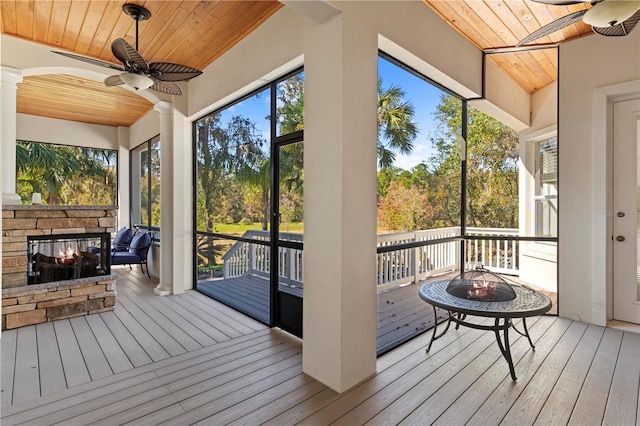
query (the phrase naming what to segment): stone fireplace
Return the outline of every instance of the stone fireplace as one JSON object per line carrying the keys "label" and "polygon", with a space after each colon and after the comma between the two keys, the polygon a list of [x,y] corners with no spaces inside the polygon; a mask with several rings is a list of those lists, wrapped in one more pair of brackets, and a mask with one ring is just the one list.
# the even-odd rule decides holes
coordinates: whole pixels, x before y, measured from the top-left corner
{"label": "stone fireplace", "polygon": [[28,240],[47,240],[47,236],[62,235],[75,239],[81,239],[88,235],[107,235],[115,230],[117,207],[59,206],[31,206],[9,205],[3,206],[2,235],[2,329],[14,328],[43,322],[112,310],[115,305],[116,276],[109,273],[95,276],[72,276],[66,280],[55,280],[45,283],[28,285],[29,275]]}

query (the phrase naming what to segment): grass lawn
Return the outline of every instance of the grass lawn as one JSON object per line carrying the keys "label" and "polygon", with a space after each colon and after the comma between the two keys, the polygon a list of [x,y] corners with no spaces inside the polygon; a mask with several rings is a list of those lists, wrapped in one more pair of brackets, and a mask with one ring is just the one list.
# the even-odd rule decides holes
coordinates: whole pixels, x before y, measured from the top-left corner
{"label": "grass lawn", "polygon": [[[250,224],[226,224],[218,223],[214,225],[214,232],[224,234],[237,236],[241,236],[248,230],[262,230],[262,224],[257,222]],[[280,225],[280,232],[292,232],[301,233],[303,230],[303,222],[293,222],[295,223],[283,224]]]}

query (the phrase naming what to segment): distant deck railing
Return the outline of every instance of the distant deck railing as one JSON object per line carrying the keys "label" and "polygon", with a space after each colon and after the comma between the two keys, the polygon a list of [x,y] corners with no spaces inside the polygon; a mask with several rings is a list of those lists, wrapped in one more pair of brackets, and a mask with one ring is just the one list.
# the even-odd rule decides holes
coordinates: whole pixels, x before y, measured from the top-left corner
{"label": "distant deck railing", "polygon": [[[242,241],[237,241],[223,256],[223,278],[234,278],[248,274],[269,279],[269,269],[271,265],[271,254],[269,245]],[[303,251],[298,249],[279,247],[277,268],[280,282],[292,287],[302,287],[303,275]],[[243,239],[249,239],[261,241],[267,243],[270,239],[270,231],[250,230],[243,233]],[[303,234],[280,232],[279,235],[281,239],[294,242],[303,242]]]}
{"label": "distant deck railing", "polygon": [[[519,230],[514,228],[480,228],[468,227],[465,234],[476,238],[466,240],[465,247],[465,267],[469,270],[481,265],[494,272],[513,275],[519,275],[519,267],[518,263],[519,255],[519,242],[511,238],[499,239],[499,237],[517,237],[519,234]],[[484,239],[480,237],[494,237],[491,239]]]}
{"label": "distant deck railing", "polygon": [[[377,253],[377,273],[376,284],[379,291],[410,283],[416,283],[426,278],[447,272],[459,270],[461,241],[447,241],[408,248],[402,248]],[[481,265],[494,272],[518,275],[518,242],[509,238],[502,240],[501,236],[512,237],[518,235],[518,229],[480,228],[467,228],[467,235],[475,237],[465,242],[465,268],[472,269]],[[268,243],[270,236],[269,231],[249,230],[243,236],[243,241],[237,241],[223,256],[223,278],[229,278],[250,275],[268,278],[271,264],[271,252]],[[382,234],[377,236],[377,247],[386,247],[409,243],[442,239],[460,236],[460,227],[443,228],[391,234]],[[278,249],[278,274],[280,282],[292,287],[303,288],[303,250],[284,247]],[[295,242],[303,242],[303,233],[280,233],[280,239]],[[259,241],[255,243],[246,241],[247,239]]]}

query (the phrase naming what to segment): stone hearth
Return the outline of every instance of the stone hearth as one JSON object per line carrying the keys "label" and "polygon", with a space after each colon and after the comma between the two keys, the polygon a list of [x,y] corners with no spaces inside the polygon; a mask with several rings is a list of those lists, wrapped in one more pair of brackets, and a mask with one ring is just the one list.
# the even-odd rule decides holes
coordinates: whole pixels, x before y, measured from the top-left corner
{"label": "stone hearth", "polygon": [[17,327],[60,319],[112,310],[115,304],[116,275],[110,275],[34,285],[27,285],[27,236],[41,235],[97,233],[115,231],[117,207],[61,206],[33,206],[7,205],[2,210],[2,329]]}

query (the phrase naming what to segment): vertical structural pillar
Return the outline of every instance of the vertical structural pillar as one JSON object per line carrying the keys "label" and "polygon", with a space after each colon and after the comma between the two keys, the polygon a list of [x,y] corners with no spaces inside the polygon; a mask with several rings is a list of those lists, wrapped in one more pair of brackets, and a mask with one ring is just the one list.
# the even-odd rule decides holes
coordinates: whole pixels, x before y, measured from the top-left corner
{"label": "vertical structural pillar", "polygon": [[[118,127],[118,207],[118,228],[131,226],[130,205],[130,188],[132,188],[130,165],[130,151],[129,128],[125,127]],[[136,171],[135,176],[140,174]]]}
{"label": "vertical structural pillar", "polygon": [[305,151],[304,210],[305,214],[303,336],[303,371],[338,392],[344,392],[376,373],[376,177],[377,33],[354,14],[343,13],[319,24],[307,18],[305,22]]}
{"label": "vertical structural pillar", "polygon": [[173,213],[174,217],[173,238],[173,294],[180,293],[193,287],[193,268],[194,264],[193,253],[193,220],[192,145],[191,126],[186,117],[187,105],[187,95],[179,97],[174,97],[173,122],[173,128],[174,134],[173,145],[180,148],[173,150],[173,163],[175,171],[181,171],[173,175]]}
{"label": "vertical structural pillar", "polygon": [[16,130],[17,124],[17,84],[22,82],[22,71],[4,66],[1,69],[1,89],[2,106],[0,138],[2,169],[2,205],[17,205],[21,204],[21,200],[20,196],[16,194],[16,142],[17,134]]}
{"label": "vertical structural pillar", "polygon": [[171,103],[163,101],[159,101],[153,108],[160,113],[160,149],[161,153],[160,168],[161,182],[160,203],[161,207],[160,226],[160,260],[159,264],[160,276],[160,280],[158,286],[154,289],[155,293],[162,296],[172,294],[173,290],[173,183],[174,176],[173,163],[173,107]]}

